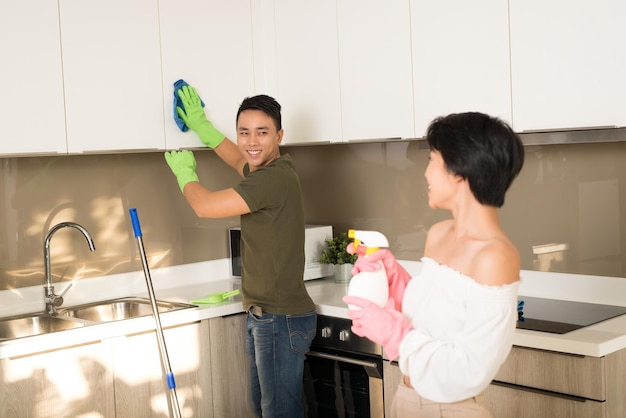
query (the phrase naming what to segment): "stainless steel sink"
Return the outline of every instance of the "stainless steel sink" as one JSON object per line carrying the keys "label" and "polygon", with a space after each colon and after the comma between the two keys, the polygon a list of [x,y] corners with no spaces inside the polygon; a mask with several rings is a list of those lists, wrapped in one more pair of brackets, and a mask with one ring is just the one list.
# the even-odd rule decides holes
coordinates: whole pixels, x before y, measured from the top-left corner
{"label": "stainless steel sink", "polygon": [[42,312],[34,314],[22,315],[6,318],[0,320],[0,340],[6,340],[33,336],[82,327],[85,325],[83,323],[62,318],[54,317]]}
{"label": "stainless steel sink", "polygon": [[[116,321],[152,315],[152,306],[149,298],[133,297],[128,297],[90,303],[76,306],[59,308],[55,317],[43,312],[18,315],[0,319],[0,341],[27,337],[77,328],[100,323]],[[160,314],[167,312],[197,307],[191,304],[163,301],[157,301],[157,306]]]}
{"label": "stainless steel sink", "polygon": [[[79,320],[98,323],[115,321],[135,318],[145,316],[152,315],[152,308],[150,300],[146,298],[133,297],[129,297],[91,303],[72,307],[62,308],[58,310],[58,315]],[[190,304],[161,301],[157,301],[157,305],[159,313],[167,312],[190,308],[195,308],[195,306]]]}

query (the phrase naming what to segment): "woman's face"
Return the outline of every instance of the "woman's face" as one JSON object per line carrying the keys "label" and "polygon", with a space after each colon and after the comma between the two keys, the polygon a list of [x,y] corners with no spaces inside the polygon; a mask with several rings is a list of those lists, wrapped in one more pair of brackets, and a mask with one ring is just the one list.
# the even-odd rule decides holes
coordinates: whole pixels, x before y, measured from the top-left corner
{"label": "woman's face", "polygon": [[443,209],[448,208],[448,203],[454,195],[457,176],[449,171],[439,151],[431,150],[429,156],[429,162],[425,171],[425,175],[428,188],[429,206],[434,209],[438,208]]}

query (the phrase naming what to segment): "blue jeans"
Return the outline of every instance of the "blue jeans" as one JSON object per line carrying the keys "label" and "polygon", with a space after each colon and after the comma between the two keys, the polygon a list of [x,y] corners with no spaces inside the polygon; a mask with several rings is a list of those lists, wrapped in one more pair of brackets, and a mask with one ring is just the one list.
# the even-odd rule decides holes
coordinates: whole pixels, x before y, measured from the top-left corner
{"label": "blue jeans", "polygon": [[264,312],[260,317],[249,312],[247,320],[246,350],[250,358],[251,376],[251,395],[256,416],[260,418],[298,418],[304,416],[302,401],[302,394],[303,372],[305,356],[315,336],[317,316],[315,310],[307,313],[296,315],[276,315]]}

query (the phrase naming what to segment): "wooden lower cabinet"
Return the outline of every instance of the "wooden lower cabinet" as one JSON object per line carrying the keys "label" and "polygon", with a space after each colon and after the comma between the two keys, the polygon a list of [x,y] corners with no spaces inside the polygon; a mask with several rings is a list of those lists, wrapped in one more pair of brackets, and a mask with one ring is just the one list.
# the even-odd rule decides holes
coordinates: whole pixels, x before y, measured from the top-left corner
{"label": "wooden lower cabinet", "polygon": [[[138,334],[113,339],[113,355],[115,390],[115,418],[151,418],[157,416],[170,416],[168,395],[170,391],[165,380],[165,373],[162,367],[159,347],[156,332],[150,332]],[[209,320],[195,323],[164,329],[164,337],[172,371],[176,384],[176,392],[182,415],[187,418],[196,417],[213,417],[213,407]]]}
{"label": "wooden lower cabinet", "polygon": [[397,362],[391,362],[387,360],[383,360],[383,393],[385,417],[391,417],[391,406],[393,398],[397,390],[397,388],[402,378],[402,374],[398,365]]}
{"label": "wooden lower cabinet", "polygon": [[[24,356],[0,359],[0,418],[64,418],[87,417],[120,418],[149,418],[170,416],[168,396],[170,392],[166,384],[155,330],[147,332],[112,338],[92,343]],[[254,417],[250,400],[249,381],[250,372],[245,347],[246,314],[235,314],[164,329],[165,342],[176,385],[176,392],[183,418],[195,418]]]}
{"label": "wooden lower cabinet", "polygon": [[520,347],[514,347],[493,382],[485,392],[487,403],[494,416],[500,418],[539,418],[543,417],[576,418],[623,418],[626,410],[626,349],[601,357],[582,356]]}
{"label": "wooden lower cabinet", "polygon": [[581,398],[577,399],[558,394],[554,394],[547,392],[536,392],[528,388],[502,386],[496,383],[491,385],[485,392],[488,408],[494,417],[503,418],[596,418],[607,417],[605,409],[605,403]]}
{"label": "wooden lower cabinet", "polygon": [[[126,418],[168,416],[168,395],[155,330],[46,352],[0,360],[0,417],[57,418],[91,416]],[[492,384],[485,392],[488,407],[496,418],[624,418],[626,409],[626,349],[599,358],[518,347],[514,347]],[[183,417],[254,417],[249,392],[250,371],[245,348],[246,314],[237,314],[169,328],[164,331],[171,367],[177,386],[176,390]],[[401,377],[398,365],[385,360],[383,367],[385,414],[389,417],[392,400]]]}
{"label": "wooden lower cabinet", "polygon": [[114,381],[112,367],[111,345],[109,340],[46,352],[0,360],[0,375],[2,379],[0,389],[0,417],[39,418],[109,417],[115,417]]}
{"label": "wooden lower cabinet", "polygon": [[209,319],[211,342],[210,349],[212,365],[211,369],[213,385],[213,405],[215,418],[228,417],[246,418],[255,416],[252,406],[250,391],[250,372],[249,361],[245,349],[245,341],[247,313]]}
{"label": "wooden lower cabinet", "polygon": [[[493,382],[484,392],[488,408],[495,418],[626,418],[626,349],[601,357],[584,356],[520,347],[515,346],[512,350]],[[390,417],[391,403],[401,377],[401,373],[397,364],[384,361],[384,395],[386,416]]]}
{"label": "wooden lower cabinet", "polygon": [[[198,323],[166,329],[164,333],[172,370],[175,377],[179,402],[183,418],[193,418],[254,417],[250,400],[248,359],[245,350],[245,339],[246,313],[208,319]],[[168,412],[167,387],[163,379],[156,335],[152,332],[119,339],[114,346],[115,372],[116,418],[147,418],[157,416],[170,416]]]}

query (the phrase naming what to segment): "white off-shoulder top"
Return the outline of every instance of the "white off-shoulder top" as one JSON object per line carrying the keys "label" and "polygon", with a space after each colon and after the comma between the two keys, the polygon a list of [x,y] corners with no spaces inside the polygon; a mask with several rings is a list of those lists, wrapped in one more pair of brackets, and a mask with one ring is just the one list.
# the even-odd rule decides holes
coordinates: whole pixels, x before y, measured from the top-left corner
{"label": "white off-shoulder top", "polygon": [[517,315],[517,299],[520,282],[499,286],[487,286],[478,283],[473,279],[447,266],[439,264],[434,260],[424,256],[420,273],[409,281],[403,297],[403,314],[411,321],[413,329],[403,339],[399,348],[399,365],[402,373],[409,376],[413,388],[423,397],[436,402],[445,403],[460,401],[480,394],[490,383],[511,349]]}

